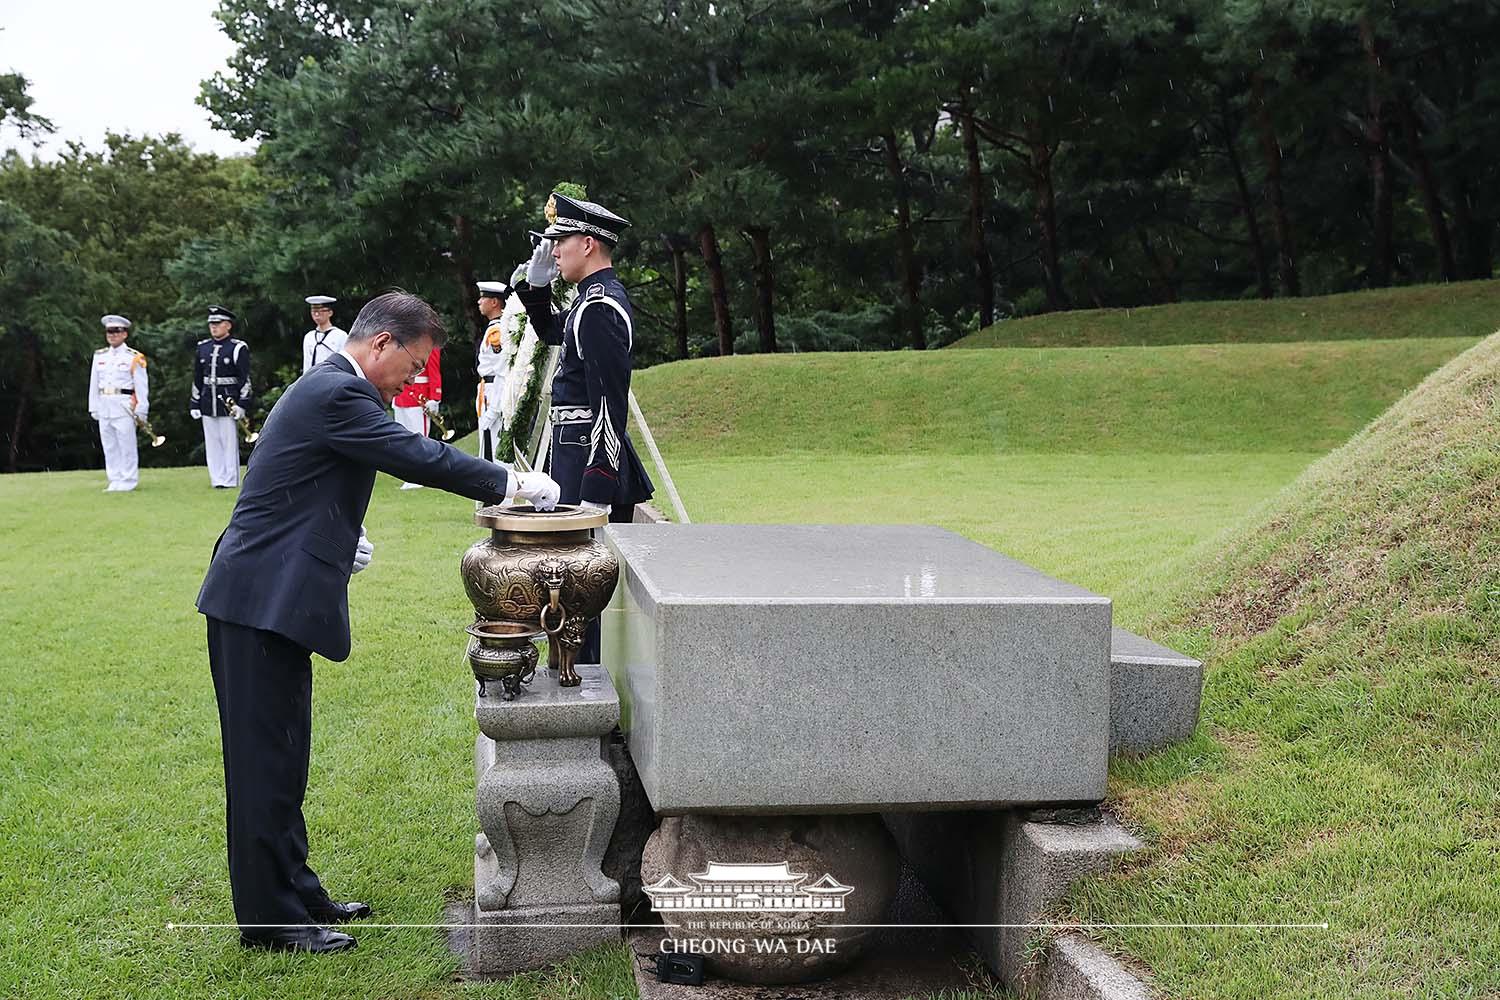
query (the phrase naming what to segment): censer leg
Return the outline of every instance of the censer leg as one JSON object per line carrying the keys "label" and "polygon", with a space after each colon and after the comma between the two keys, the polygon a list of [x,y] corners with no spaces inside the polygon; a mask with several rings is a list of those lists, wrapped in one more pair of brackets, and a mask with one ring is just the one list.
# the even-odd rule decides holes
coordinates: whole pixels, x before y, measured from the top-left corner
{"label": "censer leg", "polygon": [[576,686],[580,684],[580,678],[574,670],[574,666],[579,647],[559,641],[557,645],[561,647],[558,686]]}

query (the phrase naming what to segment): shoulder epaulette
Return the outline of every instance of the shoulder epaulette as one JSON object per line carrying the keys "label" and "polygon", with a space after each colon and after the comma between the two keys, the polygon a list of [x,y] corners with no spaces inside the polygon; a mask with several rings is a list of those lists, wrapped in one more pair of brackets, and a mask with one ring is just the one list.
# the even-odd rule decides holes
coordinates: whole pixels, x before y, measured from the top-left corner
{"label": "shoulder epaulette", "polygon": [[101,348],[95,351],[94,354],[100,354],[108,352],[111,348],[105,347],[106,348]]}
{"label": "shoulder epaulette", "polygon": [[208,342],[212,338],[204,338],[197,341],[197,345],[201,345]]}
{"label": "shoulder epaulette", "polygon": [[605,294],[604,284],[601,282],[590,287],[586,294],[585,298],[589,299],[602,298]]}

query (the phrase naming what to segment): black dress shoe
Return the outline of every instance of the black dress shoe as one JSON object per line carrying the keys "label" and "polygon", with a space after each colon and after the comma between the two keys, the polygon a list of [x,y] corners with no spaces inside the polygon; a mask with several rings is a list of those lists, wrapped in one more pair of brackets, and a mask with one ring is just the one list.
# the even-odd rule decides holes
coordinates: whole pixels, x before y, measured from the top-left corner
{"label": "black dress shoe", "polygon": [[324,953],[354,949],[357,945],[356,939],[347,934],[321,927],[289,927],[267,932],[241,933],[241,946],[274,951]]}
{"label": "black dress shoe", "polygon": [[312,919],[320,923],[329,924],[342,923],[370,916],[372,912],[371,906],[363,902],[340,902],[329,899],[326,903],[316,906],[308,906],[308,912]]}

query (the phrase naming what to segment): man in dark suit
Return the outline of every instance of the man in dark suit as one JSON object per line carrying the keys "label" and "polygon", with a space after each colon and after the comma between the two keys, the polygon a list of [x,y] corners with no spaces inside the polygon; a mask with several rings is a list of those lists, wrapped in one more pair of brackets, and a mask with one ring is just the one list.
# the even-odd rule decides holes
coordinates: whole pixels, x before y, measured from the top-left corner
{"label": "man in dark suit", "polygon": [[343,350],[307,372],[287,389],[265,421],[230,522],[218,541],[196,605],[206,618],[209,655],[220,719],[226,782],[228,856],[234,907],[244,946],[322,952],[354,948],[354,937],[321,926],[369,915],[368,904],[334,902],[307,863],[307,835],[301,809],[307,783],[310,741],[311,652],[341,662],[350,652],[347,586],[350,575],[367,565],[372,551],[361,525],[378,471],[492,504],[515,496],[547,509],[557,502],[558,486],[544,474],[521,473],[472,457],[434,439],[411,434],[390,417],[389,402],[422,370],[427,357],[446,340],[442,322],[428,303],[399,291],[375,298],[359,313]]}

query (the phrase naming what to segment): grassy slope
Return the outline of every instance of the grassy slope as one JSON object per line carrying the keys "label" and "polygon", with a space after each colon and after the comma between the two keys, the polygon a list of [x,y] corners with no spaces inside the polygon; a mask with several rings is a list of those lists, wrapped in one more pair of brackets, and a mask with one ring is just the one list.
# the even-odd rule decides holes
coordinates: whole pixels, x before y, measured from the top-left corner
{"label": "grassy slope", "polygon": [[634,388],[663,448],[671,459],[810,453],[863,455],[1053,453],[1129,454],[1134,453],[1322,452],[1336,446],[1409,387],[1474,340],[1452,338],[1264,345],[1202,345],[1081,351],[1062,349],[781,355],[680,362],[642,371]]}
{"label": "grassy slope", "polygon": [[1177,582],[1158,568],[1169,555],[1204,544],[1381,410],[1471,340],[1390,342],[1092,350],[1033,350],[741,358],[666,366],[640,373],[638,393],[694,519],[748,522],[921,522],[942,525],[1115,599],[1117,621],[1137,625],[1159,593]]}
{"label": "grassy slope", "polygon": [[1188,591],[1151,631],[1209,660],[1202,729],[1192,742],[1157,756],[1116,766],[1110,792],[1128,817],[1152,833],[1153,856],[1123,877],[1093,882],[1075,901],[1076,913],[1091,921],[1329,921],[1327,932],[1113,932],[1110,942],[1148,962],[1168,996],[1270,998],[1396,996],[1495,997],[1500,964],[1500,671],[1500,338],[1498,334],[1453,361],[1341,449],[1316,464],[1214,558],[1184,573]]}
{"label": "grassy slope", "polygon": [[1004,321],[956,342],[952,347],[975,348],[1014,346],[1103,346],[1230,342],[1275,342],[1413,337],[1485,336],[1494,330],[1500,310],[1500,281],[1475,281],[1449,284],[1413,286],[1308,298],[1198,302],[1130,309],[1079,310]]}

